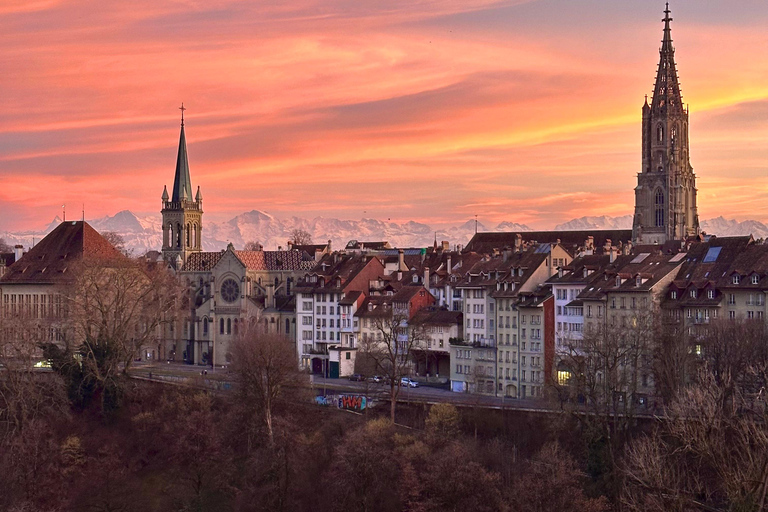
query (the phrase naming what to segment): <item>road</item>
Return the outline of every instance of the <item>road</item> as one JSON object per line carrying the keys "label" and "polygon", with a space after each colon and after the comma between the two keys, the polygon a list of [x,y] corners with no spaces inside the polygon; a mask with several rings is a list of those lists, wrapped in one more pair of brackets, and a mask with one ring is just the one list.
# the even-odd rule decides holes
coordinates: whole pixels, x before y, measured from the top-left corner
{"label": "road", "polygon": [[[406,403],[410,402],[427,403],[451,403],[458,406],[479,406],[485,408],[525,410],[538,412],[559,410],[559,408],[540,400],[516,399],[464,393],[457,393],[444,389],[423,385],[416,388],[401,387],[397,402]],[[218,389],[228,390],[229,374],[227,368],[215,368],[179,363],[171,363],[135,362],[129,372],[134,376],[167,382],[182,382],[200,378]],[[310,384],[318,395],[346,393],[365,395],[374,400],[389,400],[390,385],[380,383],[350,381],[344,378],[338,379],[323,378],[316,375],[310,375]],[[203,375],[204,370],[208,373]]]}

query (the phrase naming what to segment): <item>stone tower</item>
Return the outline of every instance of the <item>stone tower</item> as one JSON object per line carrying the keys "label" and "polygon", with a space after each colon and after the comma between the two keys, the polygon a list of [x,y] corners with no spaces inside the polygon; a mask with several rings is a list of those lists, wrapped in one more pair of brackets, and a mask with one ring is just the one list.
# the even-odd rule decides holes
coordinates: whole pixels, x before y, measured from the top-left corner
{"label": "stone tower", "polygon": [[164,259],[178,270],[191,252],[198,252],[202,250],[201,240],[202,226],[202,197],[199,186],[193,201],[184,127],[184,119],[183,114],[185,109],[182,104],[181,130],[172,195],[170,197],[165,186],[162,196],[163,247],[162,252]]}
{"label": "stone tower", "polygon": [[689,159],[689,142],[688,138],[689,114],[687,107],[683,104],[678,79],[671,36],[669,3],[665,10],[663,42],[660,51],[660,58],[652,100],[649,106],[647,96],[642,111],[642,169],[638,176],[638,184],[635,190],[635,209],[633,225],[633,242],[641,244],[662,244],[669,240],[679,240],[699,234],[699,224],[697,210],[697,192],[695,184],[695,175]]}

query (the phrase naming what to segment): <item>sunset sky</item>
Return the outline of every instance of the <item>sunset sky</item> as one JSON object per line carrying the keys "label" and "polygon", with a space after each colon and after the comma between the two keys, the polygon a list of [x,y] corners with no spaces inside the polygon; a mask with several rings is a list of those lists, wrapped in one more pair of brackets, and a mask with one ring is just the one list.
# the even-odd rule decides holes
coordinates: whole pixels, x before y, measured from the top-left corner
{"label": "sunset sky", "polygon": [[[292,216],[415,220],[435,226],[461,223],[477,215],[489,227],[506,220],[541,229],[584,215],[632,214],[637,173],[640,169],[640,118],[644,95],[652,92],[662,35],[664,2],[628,0],[366,0],[293,0],[289,2],[217,0],[3,0],[0,7],[0,231],[38,228],[60,214],[62,203],[77,218],[84,203],[87,219],[127,210],[160,214],[162,186],[172,186],[179,131],[179,104],[184,103],[192,183],[202,189],[206,219],[222,220],[255,208],[282,218]],[[690,104],[691,160],[698,178],[700,218],[768,219],[768,2],[761,0],[720,1],[679,0],[672,2],[672,30],[684,101]]]}

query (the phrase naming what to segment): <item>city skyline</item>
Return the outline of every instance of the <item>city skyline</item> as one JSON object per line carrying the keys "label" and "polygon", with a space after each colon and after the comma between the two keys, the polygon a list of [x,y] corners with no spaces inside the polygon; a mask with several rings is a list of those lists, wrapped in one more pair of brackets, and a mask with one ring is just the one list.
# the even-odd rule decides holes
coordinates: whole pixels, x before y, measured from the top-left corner
{"label": "city skyline", "polygon": [[[576,4],[558,1],[375,3],[365,8],[353,3],[301,1],[282,7],[252,6],[230,1],[179,4],[88,7],[91,3],[53,0],[0,8],[5,31],[1,56],[8,79],[1,84],[0,147],[2,230],[22,229],[50,222],[65,203],[93,218],[126,209],[159,213],[163,185],[172,185],[179,126],[178,106],[184,101],[192,187],[201,186],[207,218],[221,220],[255,208],[280,217],[293,216],[413,220],[433,225],[456,224],[477,216],[487,222],[512,221],[542,229],[583,215],[624,215],[633,213],[633,189],[640,166],[640,114],[644,95],[652,92],[662,32],[663,3],[591,2]],[[672,34],[684,100],[691,107],[691,161],[698,177],[700,218],[767,219],[768,103],[767,5],[746,1],[735,11],[726,3],[672,2]]]}

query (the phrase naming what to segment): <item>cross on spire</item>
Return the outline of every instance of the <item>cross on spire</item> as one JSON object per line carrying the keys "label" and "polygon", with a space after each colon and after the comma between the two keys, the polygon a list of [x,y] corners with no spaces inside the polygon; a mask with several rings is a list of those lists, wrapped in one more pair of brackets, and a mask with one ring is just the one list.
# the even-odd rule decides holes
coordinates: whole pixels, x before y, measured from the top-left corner
{"label": "cross on spire", "polygon": [[183,101],[181,105],[179,108],[181,111],[181,124],[183,127],[184,123],[184,112],[186,109],[183,104]]}

